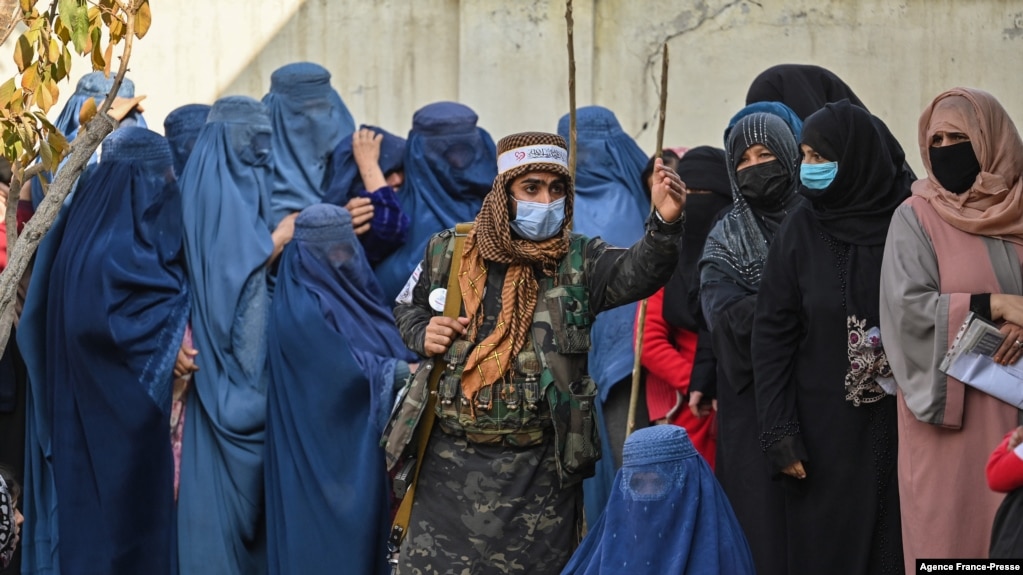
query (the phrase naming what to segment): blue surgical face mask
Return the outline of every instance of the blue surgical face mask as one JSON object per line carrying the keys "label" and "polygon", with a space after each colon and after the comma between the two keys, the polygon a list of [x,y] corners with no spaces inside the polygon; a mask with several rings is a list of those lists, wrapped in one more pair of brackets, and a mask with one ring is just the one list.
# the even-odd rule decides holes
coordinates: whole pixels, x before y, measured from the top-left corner
{"label": "blue surgical face mask", "polygon": [[820,190],[827,188],[834,180],[838,171],[838,162],[828,162],[826,163],[814,164],[802,163],[800,167],[800,179],[803,185],[809,189]]}
{"label": "blue surgical face mask", "polygon": [[541,241],[551,238],[561,230],[565,217],[565,197],[549,203],[541,203],[516,200],[516,218],[509,223],[511,227],[520,237],[533,241]]}

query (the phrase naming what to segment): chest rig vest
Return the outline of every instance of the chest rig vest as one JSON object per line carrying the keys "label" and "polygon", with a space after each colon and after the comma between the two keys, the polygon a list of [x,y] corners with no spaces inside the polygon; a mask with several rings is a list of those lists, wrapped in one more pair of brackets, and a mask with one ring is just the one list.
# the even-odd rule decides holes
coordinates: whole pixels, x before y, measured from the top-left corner
{"label": "chest rig vest", "polygon": [[[462,394],[461,379],[465,364],[476,343],[457,339],[445,355],[447,367],[438,385],[437,422],[445,433],[466,437],[469,442],[524,447],[539,445],[549,433],[557,443],[558,461],[563,480],[590,476],[600,455],[595,408],[597,388],[587,371],[587,356],[590,346],[590,330],[593,320],[585,274],[586,237],[572,234],[568,253],[559,266],[556,276],[538,278],[539,292],[527,343],[510,363],[509,371],[503,379],[480,390],[474,402]],[[453,236],[445,242],[445,249],[435,251],[429,262],[431,277],[430,291],[447,286],[454,241]]]}

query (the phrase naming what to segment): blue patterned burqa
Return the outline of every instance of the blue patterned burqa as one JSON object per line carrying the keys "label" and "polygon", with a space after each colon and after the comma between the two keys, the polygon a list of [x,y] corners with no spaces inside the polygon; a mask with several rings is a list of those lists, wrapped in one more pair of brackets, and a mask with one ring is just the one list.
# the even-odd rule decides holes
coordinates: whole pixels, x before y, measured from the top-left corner
{"label": "blue patterned burqa", "polygon": [[[591,237],[599,236],[614,246],[628,248],[641,239],[650,209],[650,202],[644,189],[641,176],[648,158],[631,137],[623,131],[613,112],[597,105],[577,109],[577,145],[573,231]],[[637,304],[633,303],[609,310],[598,315],[591,329],[592,346],[589,355],[589,372],[598,386],[601,402],[605,400],[615,384],[630,376],[634,364],[633,333]],[[615,472],[615,462],[609,450],[605,449],[605,456],[598,462],[595,476],[587,480],[584,490],[588,517],[598,516],[607,498]],[[568,141],[569,116],[565,115],[559,120],[558,133]],[[601,437],[606,446],[610,441],[601,417]]]}
{"label": "blue patterned burqa", "polygon": [[317,204],[302,211],[296,221],[294,239],[283,251],[272,307],[269,335],[270,388],[268,394],[266,461],[268,555],[270,575],[350,573],[368,575],[389,573],[385,558],[390,515],[390,498],[380,437],[394,399],[396,371],[408,374],[406,363],[415,357],[403,344],[389,308],[380,304],[379,287],[354,233],[347,209],[328,204]]}
{"label": "blue patterned burqa", "polygon": [[452,102],[438,102],[423,107],[415,113],[405,152],[404,167],[405,180],[400,197],[403,211],[413,220],[406,243],[377,266],[375,270],[386,302],[391,305],[425,255],[426,244],[432,235],[461,223],[474,221],[484,197],[490,190],[497,174],[496,147],[490,135],[484,129],[476,127],[478,115],[466,106]]}
{"label": "blue patterned burqa", "polygon": [[258,575],[266,571],[263,474],[263,451],[266,410],[266,336],[269,308],[266,263],[274,249],[269,228],[269,186],[272,160],[270,119],[264,105],[246,96],[220,98],[214,105],[180,179],[186,260],[192,294],[191,324],[199,371],[195,373],[187,397],[180,476],[178,520],[180,574],[185,575]]}
{"label": "blue patterned burqa", "polygon": [[196,138],[206,122],[211,106],[204,104],[188,104],[177,108],[167,115],[164,121],[164,133],[170,145],[174,158],[175,173],[180,175],[183,171],[184,166],[195,144]]}
{"label": "blue patterned burqa", "polygon": [[[103,101],[113,85],[114,76],[106,77],[102,71],[95,71],[87,74],[80,79],[76,87],[74,94],[70,97],[54,123],[55,127],[66,137],[69,143],[75,139],[80,128],[79,119],[82,106],[89,98],[94,98],[97,106]],[[136,109],[131,111],[120,123],[119,127],[125,127],[134,126],[146,128],[147,124],[141,112]],[[131,98],[135,96],[135,86],[129,78],[124,77],[116,97]],[[32,198],[33,206],[37,207],[44,197],[42,185],[38,179],[32,179]],[[92,164],[99,160],[98,154],[94,154],[88,163]],[[52,176],[46,172],[43,176],[50,182]]]}
{"label": "blue patterned burqa", "polygon": [[188,298],[182,250],[180,195],[174,180],[170,148],[162,136],[135,126],[117,131],[106,140],[107,151],[102,161],[81,180],[77,201],[69,206],[40,251],[19,334],[31,372],[29,452],[25,508],[27,517],[24,573],[137,573],[170,574],[173,546],[173,463],[168,437],[172,371],[187,319]]}
{"label": "blue patterned burqa", "polygon": [[321,201],[323,196],[325,175],[332,152],[345,136],[351,135],[355,128],[354,120],[340,97],[330,84],[331,73],[318,64],[307,62],[287,64],[272,73],[270,90],[262,100],[269,110],[273,131],[274,173],[271,191],[272,222],[274,226],[284,217]]}
{"label": "blue patterned burqa", "polygon": [[623,466],[616,475],[611,495],[603,515],[591,525],[586,537],[563,571],[562,575],[624,575],[647,574],[698,575],[753,575],[755,571],[749,546],[728,500],[707,463],[694,448],[684,428],[671,425],[662,425],[636,430],[626,441],[623,453]]}

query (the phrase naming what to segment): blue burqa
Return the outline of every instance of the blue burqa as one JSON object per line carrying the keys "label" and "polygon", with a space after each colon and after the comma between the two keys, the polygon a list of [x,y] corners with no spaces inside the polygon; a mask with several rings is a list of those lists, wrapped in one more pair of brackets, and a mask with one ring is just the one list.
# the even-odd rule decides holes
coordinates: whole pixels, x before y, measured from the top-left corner
{"label": "blue burqa", "polygon": [[[325,182],[325,193],[323,201],[344,207],[350,199],[357,197],[359,191],[366,188],[354,157],[351,137],[344,137],[334,150],[330,164],[329,174]],[[406,145],[406,140],[378,127],[370,126],[362,126],[382,136],[378,164],[385,177],[391,173],[403,170],[403,164]],[[376,190],[365,190],[372,192]]]}
{"label": "blue burqa", "polygon": [[354,120],[340,97],[330,84],[331,73],[320,65],[308,62],[287,64],[272,73],[270,91],[262,98],[269,111],[273,131],[274,173],[271,194],[273,226],[288,214],[299,211],[322,200],[325,175],[331,154],[344,137],[353,134],[355,127]]}
{"label": "blue burqa", "polygon": [[423,260],[427,242],[432,235],[461,223],[473,221],[497,174],[496,147],[490,135],[483,129],[477,127],[477,114],[464,105],[452,102],[438,102],[423,107],[415,113],[405,152],[404,167],[405,180],[400,197],[403,211],[413,220],[406,243],[377,266],[375,270],[386,302],[392,303],[418,264]]}
{"label": "blue burqa", "polygon": [[[577,134],[575,192],[573,231],[591,237],[599,236],[614,246],[628,248],[641,239],[650,207],[641,176],[648,158],[631,137],[623,131],[613,112],[600,106],[590,106],[577,109]],[[633,303],[609,310],[598,315],[591,329],[591,347],[589,355],[589,371],[598,387],[601,401],[606,400],[613,386],[631,375],[634,361],[633,332],[637,304]],[[584,489],[587,517],[597,517],[606,500],[615,474],[615,459],[605,449],[605,456],[598,462],[595,476],[587,481]],[[569,116],[565,115],[559,120],[558,133],[568,141]],[[609,437],[601,416],[601,439],[606,446],[609,442]]]}
{"label": "blue burqa", "polygon": [[[143,128],[127,128],[109,136],[105,158],[82,179],[77,200],[66,209],[58,229],[58,244],[49,243],[37,263],[31,289],[32,304],[21,322],[29,331],[33,387],[43,392],[33,396],[32,412],[49,414],[49,460],[53,483],[42,487],[51,511],[59,501],[60,516],[48,516],[33,504],[33,546],[45,545],[45,532],[52,534],[54,520],[59,542],[59,572],[66,574],[169,573],[173,546],[173,465],[168,434],[172,371],[187,319],[188,301],[182,250],[180,194],[174,181],[170,149],[163,137]],[[26,572],[53,572],[37,561],[43,548],[32,549]],[[30,476],[40,469],[30,454]],[[45,310],[37,305],[46,299]]]}
{"label": "blue burqa", "polygon": [[186,260],[192,294],[191,321],[194,348],[200,352],[195,361],[201,369],[194,374],[187,398],[179,487],[178,522],[180,574],[185,575],[258,575],[266,571],[263,481],[263,450],[266,409],[266,336],[269,308],[265,266],[273,248],[269,225],[269,186],[272,157],[269,116],[264,105],[246,96],[220,98],[214,105],[180,179]]}
{"label": "blue burqa", "polygon": [[[76,138],[80,126],[79,122],[81,109],[84,103],[91,98],[95,99],[97,106],[103,101],[113,86],[114,76],[106,77],[102,71],[95,71],[87,74],[80,79],[76,87],[74,94],[70,97],[53,125],[65,136],[69,143]],[[120,123],[119,127],[135,126],[144,128],[148,127],[141,112],[136,109],[130,112]],[[133,82],[125,76],[118,91],[117,97],[132,98],[135,94],[135,88]],[[32,180],[32,198],[33,206],[37,207],[44,197],[42,183],[37,178]],[[98,160],[98,154],[94,154],[90,160],[90,165]],[[52,176],[48,173],[44,173],[42,177],[46,177],[49,183]]]}
{"label": "blue burqa", "polygon": [[270,575],[350,573],[368,575],[389,573],[385,558],[390,515],[388,480],[379,439],[394,399],[396,369],[408,373],[404,362],[415,358],[402,341],[389,308],[381,305],[376,281],[354,233],[347,209],[320,203],[302,211],[297,219],[293,241],[283,251],[272,307],[269,335],[270,387],[268,393],[266,464],[268,553]]}
{"label": "blue burqa", "polygon": [[626,441],[623,454],[623,466],[616,475],[611,495],[603,515],[591,525],[586,537],[563,571],[562,575],[628,575],[641,574],[704,575],[753,575],[755,571],[748,544],[729,502],[705,460],[696,451],[683,428],[671,425],[661,425],[637,430]]}
{"label": "blue burqa", "polygon": [[18,343],[29,374],[26,396],[26,450],[22,507],[25,520],[21,531],[22,571],[23,575],[59,575],[59,544],[57,499],[53,467],[53,400],[52,379],[48,378],[50,365],[46,353],[47,324],[49,319],[48,292],[53,261],[62,241],[67,222],[66,211],[62,209],[50,230],[40,243],[17,334]]}
{"label": "blue burqa", "polygon": [[168,114],[164,121],[164,133],[170,145],[174,158],[175,173],[180,175],[183,171],[184,166],[195,144],[196,138],[206,122],[211,106],[204,104],[188,104],[177,108]]}

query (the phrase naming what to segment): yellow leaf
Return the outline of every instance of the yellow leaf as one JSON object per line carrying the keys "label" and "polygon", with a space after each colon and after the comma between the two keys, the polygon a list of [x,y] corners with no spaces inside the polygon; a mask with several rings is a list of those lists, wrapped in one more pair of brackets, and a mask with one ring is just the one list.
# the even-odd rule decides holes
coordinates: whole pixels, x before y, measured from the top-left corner
{"label": "yellow leaf", "polygon": [[31,10],[35,0],[20,0],[20,6],[23,12],[27,12]]}
{"label": "yellow leaf", "polygon": [[57,62],[61,57],[61,52],[59,43],[55,39],[51,38],[49,42],[49,47],[47,56],[48,62],[53,63]]}
{"label": "yellow leaf", "polygon": [[150,27],[152,22],[152,17],[150,7],[148,0],[143,0],[135,17],[135,33],[137,38],[141,39],[146,34]]}
{"label": "yellow leaf", "polygon": [[110,43],[117,43],[124,37],[125,29],[125,23],[118,18],[114,18],[109,25]]}
{"label": "yellow leaf", "polygon": [[32,62],[34,54],[32,45],[27,37],[24,34],[19,37],[15,47],[14,57],[14,61],[18,68],[18,72],[23,72],[29,67]]}
{"label": "yellow leaf", "polygon": [[52,93],[46,85],[48,82],[42,84],[39,89],[35,94],[37,104],[44,112],[48,112],[55,102]]}
{"label": "yellow leaf", "polygon": [[31,92],[35,92],[39,85],[40,80],[37,68],[35,66],[31,66],[26,68],[23,75],[21,84],[24,89]]}
{"label": "yellow leaf", "polygon": [[6,108],[11,101],[15,93],[16,87],[15,78],[10,78],[0,86],[0,107]]}
{"label": "yellow leaf", "polygon": [[60,131],[55,128],[51,128],[47,134],[47,141],[62,158],[65,154],[68,148],[68,142],[65,136]]}
{"label": "yellow leaf", "polygon": [[113,58],[113,43],[107,45],[104,56],[105,60],[104,74],[109,78],[111,76],[111,66]]}
{"label": "yellow leaf", "polygon": [[53,102],[57,102],[59,99],[60,90],[56,80],[51,79],[46,85],[51,95]]}
{"label": "yellow leaf", "polygon": [[97,113],[97,107],[95,98],[89,98],[81,105],[79,116],[79,122],[81,126],[89,122]]}

